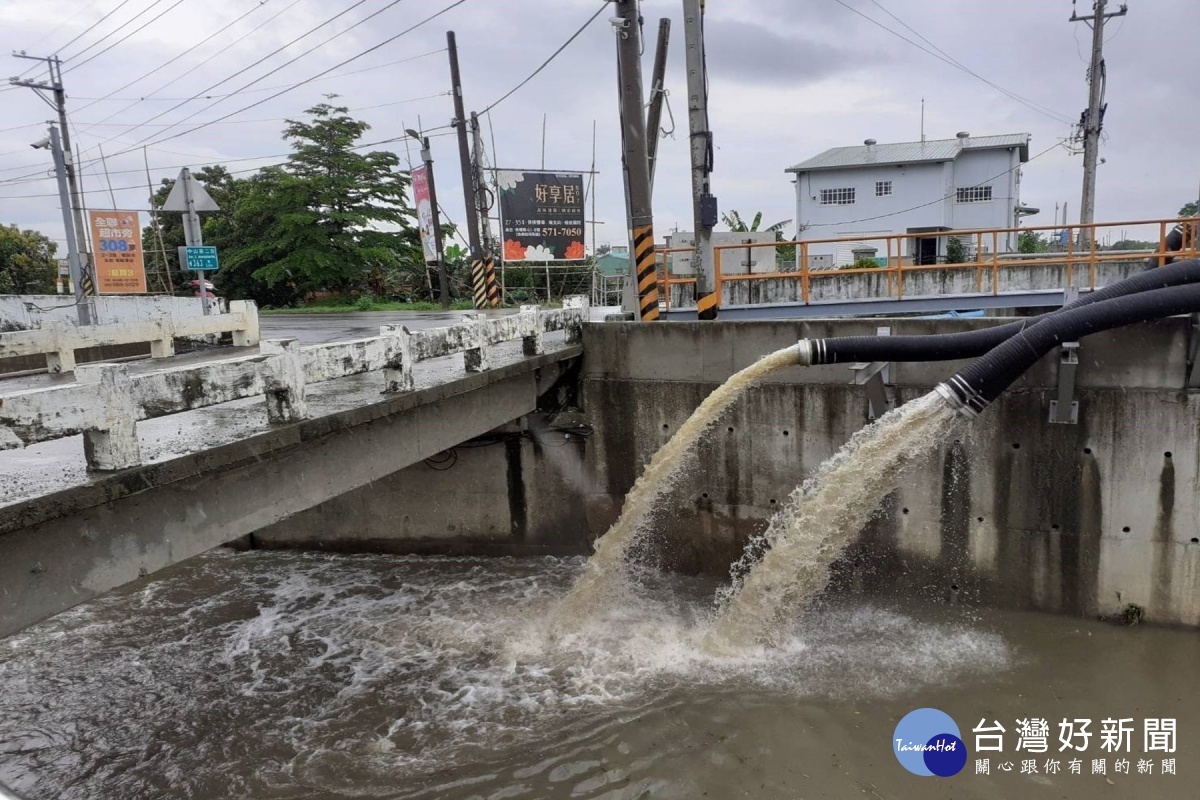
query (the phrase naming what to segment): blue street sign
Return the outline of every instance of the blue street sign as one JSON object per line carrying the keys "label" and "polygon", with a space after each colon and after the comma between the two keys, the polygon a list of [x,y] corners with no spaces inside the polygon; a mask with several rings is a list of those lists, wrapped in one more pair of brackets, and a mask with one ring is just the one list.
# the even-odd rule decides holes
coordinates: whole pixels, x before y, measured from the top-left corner
{"label": "blue street sign", "polygon": [[219,267],[218,257],[216,247],[210,246],[188,246],[183,248],[186,252],[186,268],[190,271],[216,271]]}

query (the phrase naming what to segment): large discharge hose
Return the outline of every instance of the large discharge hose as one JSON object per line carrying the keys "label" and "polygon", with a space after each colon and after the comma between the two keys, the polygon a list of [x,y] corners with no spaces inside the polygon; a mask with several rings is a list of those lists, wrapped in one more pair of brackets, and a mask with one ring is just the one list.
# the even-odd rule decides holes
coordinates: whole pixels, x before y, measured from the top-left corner
{"label": "large discharge hose", "polygon": [[1014,381],[1054,347],[1066,341],[1074,341],[1089,334],[1117,327],[1175,315],[1200,311],[1200,283],[1157,289],[1120,297],[1053,314],[1014,335],[937,387],[937,391],[969,418],[975,417]]}
{"label": "large discharge hose", "polygon": [[879,337],[861,336],[806,340],[800,341],[801,349],[808,352],[801,357],[801,362],[815,365],[869,361],[896,361],[919,362],[954,360],[981,356],[1017,334],[1058,315],[1116,298],[1193,283],[1200,282],[1200,259],[1190,259],[1138,274],[1085,295],[1060,309],[1035,317],[1005,324],[960,333]]}

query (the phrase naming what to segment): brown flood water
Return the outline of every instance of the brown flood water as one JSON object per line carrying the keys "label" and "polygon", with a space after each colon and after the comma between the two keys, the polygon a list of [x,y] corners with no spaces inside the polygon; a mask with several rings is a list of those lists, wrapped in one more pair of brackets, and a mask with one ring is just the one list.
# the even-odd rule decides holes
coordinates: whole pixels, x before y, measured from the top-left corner
{"label": "brown flood water", "polygon": [[[580,559],[455,559],[216,551],[0,641],[0,780],[28,798],[874,798],[1195,798],[1200,767],[1200,702],[1195,689],[1200,640],[1194,632],[1120,626],[1048,615],[929,605],[886,606],[855,599],[832,599],[791,626],[779,647],[713,655],[700,646],[712,614],[713,582],[672,576],[636,575],[628,595],[563,639],[548,639],[545,619],[584,567]],[[892,756],[892,735],[899,718],[921,706],[939,708],[955,719],[970,752],[965,770],[946,779],[911,775]],[[1022,774],[1014,722],[1032,716],[1050,721],[1049,753],[1036,756],[1039,775]],[[1091,718],[1093,734],[1079,775],[1067,774],[1069,754],[1059,754],[1058,721]],[[1098,729],[1105,718],[1134,719],[1129,775],[1114,773],[1117,756],[1101,749]],[[1178,720],[1176,753],[1143,753],[1145,718]],[[981,718],[1005,726],[1004,753],[976,754],[974,728]],[[1042,775],[1046,757],[1061,758],[1061,774]],[[975,758],[989,756],[991,775],[975,775]],[[1177,775],[1160,775],[1162,757],[1175,758]],[[1153,756],[1153,775],[1138,774],[1138,760]],[[1107,776],[1091,775],[1093,759],[1105,758]]]}

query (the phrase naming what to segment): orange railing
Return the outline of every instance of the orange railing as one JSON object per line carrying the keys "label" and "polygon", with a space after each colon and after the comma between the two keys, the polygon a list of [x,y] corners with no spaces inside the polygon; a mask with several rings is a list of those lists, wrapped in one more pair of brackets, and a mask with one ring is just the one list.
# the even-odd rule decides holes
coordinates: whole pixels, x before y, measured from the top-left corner
{"label": "orange railing", "polygon": [[[1075,269],[1087,269],[1087,288],[1095,290],[1097,264],[1106,261],[1124,261],[1157,258],[1160,265],[1169,257],[1198,257],[1200,218],[1170,218],[1075,225],[1027,226],[1016,228],[978,229],[811,239],[778,242],[733,244],[714,247],[715,289],[720,297],[725,283],[770,280],[795,280],[799,282],[799,299],[804,304],[810,304],[813,283],[831,277],[858,274],[886,274],[888,297],[903,299],[905,295],[905,275],[916,272],[943,270],[975,270],[975,292],[984,294],[985,274],[990,276],[991,294],[999,294],[1001,272],[1041,265],[1066,264],[1064,288],[1075,286]],[[796,246],[796,268],[788,271],[726,274],[721,269],[723,251],[768,247],[790,246]],[[813,269],[811,249],[817,245],[844,245],[849,242],[884,243],[881,266],[859,268],[840,266]],[[1106,250],[1098,245],[1101,231],[1133,228],[1140,226],[1157,226],[1158,241],[1155,251]],[[1065,249],[1031,254],[1015,252],[1017,239],[1022,232],[1067,232]],[[954,238],[966,247],[973,244],[972,252],[961,260],[947,262],[943,256],[936,256],[933,263],[918,263],[919,240],[938,239],[937,254],[945,251],[940,241]],[[696,283],[696,277],[675,275],[669,270],[671,253],[693,253],[692,248],[665,248],[658,251],[660,287],[669,311],[671,303],[671,287]],[[1182,223],[1187,231],[1182,250],[1166,250],[1166,238],[1172,227]]]}

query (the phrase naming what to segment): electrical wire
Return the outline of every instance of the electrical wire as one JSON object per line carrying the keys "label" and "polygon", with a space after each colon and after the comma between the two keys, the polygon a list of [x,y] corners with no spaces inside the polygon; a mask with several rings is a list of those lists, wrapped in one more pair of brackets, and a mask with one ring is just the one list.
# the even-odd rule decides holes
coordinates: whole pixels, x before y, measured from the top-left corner
{"label": "electrical wire", "polygon": [[[370,47],[355,55],[334,65],[299,84],[301,86],[309,83],[361,58],[365,55],[373,53],[380,48],[384,47],[415,30],[459,6],[468,0],[456,0],[441,10],[436,12],[392,36],[390,36],[383,41]],[[158,144],[196,132],[204,128],[222,121],[263,104],[269,102],[295,88],[295,86],[291,89],[285,89],[275,92],[275,94],[258,101],[254,102],[209,122],[191,127],[186,130],[171,134],[167,137],[156,139],[150,145]],[[148,143],[152,136],[139,140],[138,145]],[[130,150],[116,152],[115,156],[124,155],[124,152],[130,152]],[[396,5],[393,1],[391,5]]]}
{"label": "electrical wire", "polygon": [[[176,0],[175,3],[116,42],[80,62],[74,64],[60,74],[66,74],[81,67],[99,57],[108,53],[125,41],[134,36],[183,3],[185,0]],[[150,5],[115,29],[76,53],[63,59],[64,63],[73,61],[88,51],[93,49],[166,0],[155,0]]]}
{"label": "electrical wire", "polygon": [[[846,220],[829,223],[812,223],[804,226],[803,231],[811,228],[853,224],[887,218],[934,205],[956,196],[957,190],[929,202],[889,213],[853,220]],[[1016,166],[983,180],[975,185],[982,186],[1020,169],[1024,164],[1019,164]],[[1056,149],[1064,146],[1064,142],[1059,141],[1028,159],[1025,163],[1030,163]]]}
{"label": "electrical wire", "polygon": [[578,37],[608,6],[607,1],[590,17],[586,20],[582,26],[577,30],[535,70],[515,87],[485,108],[480,114],[486,114],[528,83],[535,77]]}
{"label": "electrical wire", "polygon": [[[261,1],[228,23],[180,53],[130,81],[106,95],[95,99],[76,109],[76,114],[98,103],[111,98],[119,92],[138,83],[170,65],[178,63],[185,57],[268,4],[269,0],[259,0]],[[295,5],[302,0],[296,0],[291,5]]]}
{"label": "electrical wire", "polygon": [[907,37],[852,6],[843,0],[832,0],[840,5],[878,27],[933,57],[968,74],[1019,103],[1044,116],[1066,125],[1071,125],[1071,121],[989,80],[950,56],[885,8],[876,0],[869,0],[907,29],[929,44],[932,50]]}
{"label": "electrical wire", "polygon": [[[78,34],[60,47],[56,48],[54,52],[61,52],[89,33],[93,31],[118,11],[130,2],[130,0],[123,0],[118,5],[103,15],[100,19],[86,27]],[[60,24],[59,28],[63,27]],[[53,35],[53,32],[48,35]]]}

